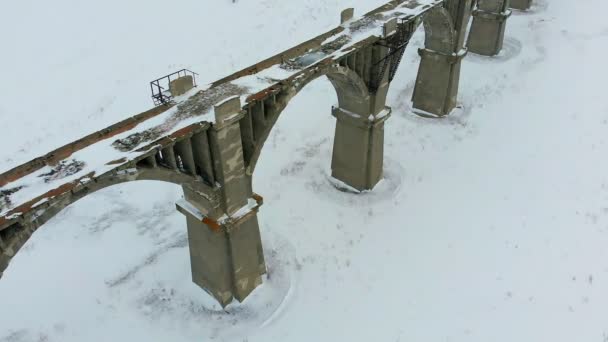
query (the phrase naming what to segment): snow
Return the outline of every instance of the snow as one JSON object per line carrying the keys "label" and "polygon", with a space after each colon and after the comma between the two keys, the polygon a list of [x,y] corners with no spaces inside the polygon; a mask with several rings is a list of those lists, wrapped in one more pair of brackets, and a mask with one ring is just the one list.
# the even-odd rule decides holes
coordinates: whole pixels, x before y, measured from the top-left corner
{"label": "snow", "polygon": [[[328,80],[313,81],[289,104],[267,142],[254,175],[254,190],[266,199],[258,215],[270,275],[244,304],[233,304],[225,312],[191,281],[185,219],[174,208],[182,194],[179,186],[145,181],[120,185],[100,191],[67,208],[38,231],[14,259],[0,281],[0,341],[473,341],[603,341],[607,338],[608,276],[608,165],[603,158],[607,153],[608,106],[605,101],[605,57],[608,50],[608,27],[603,17],[608,5],[600,0],[571,2],[538,0],[531,12],[514,12],[508,23],[504,52],[494,59],[468,54],[463,61],[459,109],[446,119],[428,119],[412,114],[410,101],[423,33],[417,33],[393,82],[387,104],[393,108],[385,129],[385,180],[372,191],[358,194],[337,190],[329,178],[334,120],[330,110],[337,98]],[[342,8],[356,7],[358,15],[384,2],[379,0],[219,1],[211,8],[206,2],[181,0],[173,16],[165,1],[43,2],[27,1],[12,2],[0,15],[6,53],[0,56],[0,69],[4,76],[0,117],[7,127],[1,136],[0,170],[16,165],[150,106],[146,85],[149,80],[183,67],[199,72],[203,85],[337,25]],[[180,29],[192,22],[186,34]]]}
{"label": "snow", "polygon": [[186,200],[182,198],[176,202],[176,205],[183,210],[184,210],[200,221],[202,222],[205,216],[204,214],[189,202]]}

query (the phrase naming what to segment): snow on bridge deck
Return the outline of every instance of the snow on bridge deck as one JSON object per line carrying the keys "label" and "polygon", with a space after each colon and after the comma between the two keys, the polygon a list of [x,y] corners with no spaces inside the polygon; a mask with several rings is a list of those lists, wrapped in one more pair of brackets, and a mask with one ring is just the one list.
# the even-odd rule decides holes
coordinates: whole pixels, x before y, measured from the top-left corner
{"label": "snow on bridge deck", "polygon": [[0,231],[23,219],[24,215],[52,205],[53,199],[89,182],[95,182],[98,177],[113,172],[127,172],[134,161],[142,158],[193,131],[214,124],[215,119],[213,112],[214,105],[238,95],[245,104],[265,96],[271,90],[287,83],[297,82],[298,76],[320,64],[329,63],[362,46],[368,46],[382,37],[384,24],[395,18],[403,20],[415,20],[427,11],[442,4],[443,0],[398,0],[392,1],[361,17],[348,21],[334,29],[279,54],[200,89],[195,89],[175,99],[175,103],[154,108],[87,136],[22,165],[16,167],[0,175]]}

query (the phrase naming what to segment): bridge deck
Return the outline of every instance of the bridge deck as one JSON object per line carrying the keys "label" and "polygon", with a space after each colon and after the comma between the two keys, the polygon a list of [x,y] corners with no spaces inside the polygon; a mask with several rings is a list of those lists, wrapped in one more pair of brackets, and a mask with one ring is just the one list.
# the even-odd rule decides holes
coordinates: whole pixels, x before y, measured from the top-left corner
{"label": "bridge deck", "polygon": [[371,44],[381,38],[384,24],[394,18],[414,20],[430,9],[441,4],[443,0],[396,0],[389,3],[357,19],[351,20],[336,28],[286,51],[200,89],[196,88],[175,100],[176,104],[159,106],[87,136],[22,165],[16,167],[0,175],[0,231],[21,220],[25,214],[47,207],[53,199],[89,182],[95,182],[97,178],[108,173],[123,172],[150,153],[171,143],[176,139],[206,125],[213,124],[215,119],[213,112],[214,105],[234,96],[240,97],[243,104],[264,96],[283,83],[296,79],[309,69],[321,64],[331,62],[355,50],[358,46]]}

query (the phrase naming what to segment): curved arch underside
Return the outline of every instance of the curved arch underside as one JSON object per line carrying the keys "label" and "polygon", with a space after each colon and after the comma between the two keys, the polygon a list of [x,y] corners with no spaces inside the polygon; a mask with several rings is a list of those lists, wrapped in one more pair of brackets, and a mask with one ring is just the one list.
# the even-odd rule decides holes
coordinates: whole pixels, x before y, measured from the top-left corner
{"label": "curved arch underside", "polygon": [[178,170],[172,170],[164,167],[154,168],[142,167],[112,172],[97,178],[75,191],[68,192],[70,194],[51,198],[41,205],[36,205],[36,210],[28,213],[19,221],[15,222],[0,232],[0,278],[10,261],[35,232],[39,228],[64,209],[87,196],[103,189],[124,183],[145,180],[168,182],[178,185],[190,187],[209,192],[214,191],[199,179]]}

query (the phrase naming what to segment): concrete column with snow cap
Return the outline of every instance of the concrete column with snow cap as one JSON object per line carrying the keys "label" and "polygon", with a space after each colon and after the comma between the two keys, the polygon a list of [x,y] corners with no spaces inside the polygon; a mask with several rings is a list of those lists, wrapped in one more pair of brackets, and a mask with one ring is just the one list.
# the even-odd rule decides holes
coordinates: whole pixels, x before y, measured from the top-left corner
{"label": "concrete column with snow cap", "polygon": [[472,13],[473,19],[467,45],[469,50],[474,53],[487,56],[493,56],[499,54],[503,46],[505,31],[507,20],[511,14],[509,7],[509,0],[479,0],[475,9]]}
{"label": "concrete column with snow cap", "polygon": [[377,113],[358,114],[339,107],[332,107],[332,115],[337,118],[335,133],[331,167],[332,171],[332,177],[359,191],[370,190],[382,179],[383,173],[384,122],[390,117],[391,109],[387,107]]}
{"label": "concrete column with snow cap", "polygon": [[464,38],[470,17],[471,7],[471,0],[452,0],[443,7],[439,6],[427,12],[423,17],[423,22],[425,33],[425,49],[418,49],[421,59],[412,99],[414,112],[421,113],[439,117],[448,115],[456,106],[462,60],[468,51],[464,46]]}
{"label": "concrete column with snow cap", "polygon": [[208,198],[194,188],[184,186],[185,199],[177,202],[177,209],[187,217],[188,232],[193,281],[213,296],[224,308],[235,298],[242,302],[254,289],[262,283],[262,277],[266,270],[257,216],[257,212],[263,199],[249,190],[245,172],[239,121],[243,118],[239,96],[233,96],[215,105],[215,121],[209,133],[209,147],[212,158],[218,196],[215,200]]}
{"label": "concrete column with snow cap", "polygon": [[[384,123],[390,117],[391,109],[386,106],[386,98],[390,82],[388,72],[378,73],[377,87],[372,92],[368,86],[366,94],[353,93],[349,87],[338,87],[340,105],[332,108],[332,114],[336,119],[336,123],[331,168],[331,176],[357,191],[371,190],[383,178],[384,130]],[[389,50],[385,45],[378,44],[373,46],[369,56],[371,65],[378,65],[387,59]],[[383,38],[387,38],[396,33],[398,26],[396,17],[385,23],[383,27]]]}

